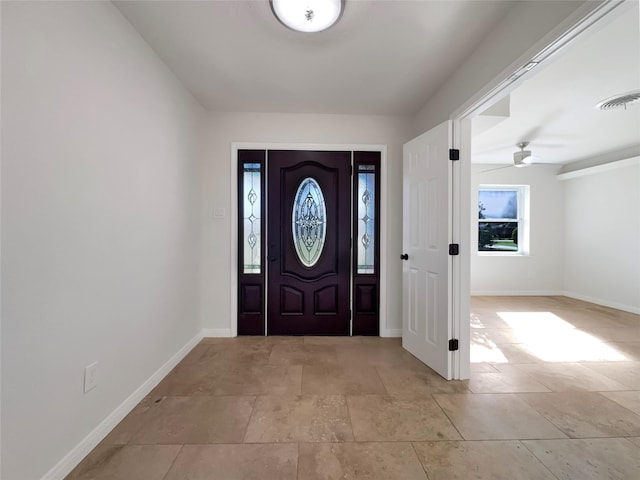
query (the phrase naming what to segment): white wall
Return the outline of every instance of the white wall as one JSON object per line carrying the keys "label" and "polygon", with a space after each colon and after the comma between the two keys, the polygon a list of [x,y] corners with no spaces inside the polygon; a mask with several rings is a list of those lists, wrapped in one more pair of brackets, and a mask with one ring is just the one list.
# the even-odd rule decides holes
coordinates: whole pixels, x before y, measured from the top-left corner
{"label": "white wall", "polygon": [[[196,139],[203,112],[110,2],[2,2],[2,471],[3,480],[30,480],[40,478],[59,462],[157,370],[202,330],[198,315],[200,224],[200,167]],[[83,367],[98,360],[98,387],[83,395]]]}
{"label": "white wall", "polygon": [[[399,258],[401,248],[402,170],[402,144],[408,140],[409,122],[407,118],[364,116],[293,114],[212,113],[209,118],[208,129],[208,161],[205,176],[203,221],[206,229],[203,246],[203,290],[201,295],[204,326],[219,334],[228,334],[235,319],[230,316],[232,298],[229,294],[231,269],[235,261],[229,256],[232,220],[229,216],[232,201],[230,187],[235,177],[235,172],[231,172],[231,142],[249,142],[315,144],[387,144],[387,218],[383,221],[387,231],[387,249],[380,254],[387,257],[387,283],[386,310],[388,323],[382,327],[399,335],[401,327],[401,266]],[[212,213],[214,208],[226,208],[227,216],[221,219],[213,219]]]}
{"label": "white wall", "polygon": [[[471,201],[472,220],[471,235],[471,295],[532,295],[561,294],[563,287],[563,276],[562,257],[564,245],[564,236],[563,183],[557,179],[555,168],[546,166],[532,166],[525,168],[507,168],[481,173],[498,166],[473,164],[471,180],[472,184]],[[478,221],[477,217],[478,189],[480,184],[503,185],[530,185],[530,254],[525,256],[492,256],[482,255],[477,252]]]}
{"label": "white wall", "polygon": [[564,262],[565,290],[567,295],[593,302],[640,313],[640,160],[637,156],[633,163],[618,162],[619,168],[608,169],[611,165],[583,170],[586,175],[569,177],[564,183],[564,212],[566,229]]}

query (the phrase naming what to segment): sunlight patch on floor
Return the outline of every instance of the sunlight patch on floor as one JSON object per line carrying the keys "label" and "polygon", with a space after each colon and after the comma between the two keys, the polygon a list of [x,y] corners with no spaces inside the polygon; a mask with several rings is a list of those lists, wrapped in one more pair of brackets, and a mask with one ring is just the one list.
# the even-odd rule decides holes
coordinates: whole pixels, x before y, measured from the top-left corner
{"label": "sunlight patch on floor", "polygon": [[502,319],[512,328],[518,333],[529,335],[547,335],[559,332],[566,332],[567,329],[575,329],[574,325],[564,320],[551,312],[497,312],[497,315]]}
{"label": "sunlight patch on floor", "polygon": [[510,363],[504,355],[501,349],[494,343],[484,339],[480,342],[477,340],[472,340],[470,352],[471,363]]}
{"label": "sunlight patch on floor", "polygon": [[[516,341],[513,348],[518,348],[525,354],[532,355],[545,362],[568,362],[629,361],[628,357],[596,337],[578,329],[572,324],[550,312],[497,312],[498,316],[508,325]],[[509,360],[498,344],[491,340],[491,334],[474,337],[471,346],[471,363],[485,362],[492,363],[509,363]]]}

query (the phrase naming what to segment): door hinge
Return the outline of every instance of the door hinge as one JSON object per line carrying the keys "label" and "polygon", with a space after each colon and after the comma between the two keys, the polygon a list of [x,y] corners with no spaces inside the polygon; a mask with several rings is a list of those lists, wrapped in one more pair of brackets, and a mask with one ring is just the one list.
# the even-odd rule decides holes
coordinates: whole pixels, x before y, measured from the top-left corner
{"label": "door hinge", "polygon": [[451,244],[449,244],[449,255],[456,256],[454,255],[459,255],[459,244],[455,243]]}
{"label": "door hinge", "polygon": [[460,152],[459,149],[449,149],[449,159],[453,161],[455,161],[459,160],[460,156]]}
{"label": "door hinge", "polygon": [[459,344],[458,339],[450,339],[449,342],[449,348],[448,346],[449,351],[457,351],[459,348]]}

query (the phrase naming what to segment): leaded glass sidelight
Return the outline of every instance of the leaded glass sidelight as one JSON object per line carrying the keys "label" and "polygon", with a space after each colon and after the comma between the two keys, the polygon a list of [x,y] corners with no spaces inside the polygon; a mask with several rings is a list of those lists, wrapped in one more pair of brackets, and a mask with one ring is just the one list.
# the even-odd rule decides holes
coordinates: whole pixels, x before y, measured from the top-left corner
{"label": "leaded glass sidelight", "polygon": [[297,255],[302,264],[308,267],[314,266],[320,257],[324,246],[326,234],[326,208],[323,193],[317,181],[310,177],[306,177],[300,184],[295,195],[292,214],[292,227],[293,241]]}
{"label": "leaded glass sidelight", "polygon": [[261,164],[257,163],[245,163],[243,167],[243,248],[244,253],[243,262],[243,273],[248,274],[261,274],[261,223],[260,219],[261,213]]}
{"label": "leaded glass sidelight", "polygon": [[375,273],[375,224],[376,220],[375,215],[375,165],[361,164],[358,168],[357,219],[357,274],[371,274]]}

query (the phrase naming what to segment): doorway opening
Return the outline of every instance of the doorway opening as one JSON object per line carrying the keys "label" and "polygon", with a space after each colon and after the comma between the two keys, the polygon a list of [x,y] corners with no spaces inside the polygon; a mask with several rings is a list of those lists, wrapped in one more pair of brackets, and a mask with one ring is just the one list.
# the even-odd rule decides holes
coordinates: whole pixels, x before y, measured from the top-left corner
{"label": "doorway opening", "polygon": [[[572,18],[574,23],[562,32],[558,31],[556,39],[550,42],[542,40],[528,53],[512,64],[513,70],[503,77],[497,78],[455,112],[452,117],[467,123],[469,147],[476,139],[472,139],[470,122],[478,120],[473,128],[474,135],[494,125],[506,126],[499,121],[501,117],[515,116],[509,105],[509,96],[516,97],[515,92],[549,65],[562,62],[561,57],[582,39],[600,30],[615,18],[622,16],[633,7],[633,2],[603,2],[595,8],[588,6]],[[480,198],[478,193],[481,184],[488,184],[495,189],[498,185],[515,187],[520,184],[528,186],[530,179],[526,178],[518,180],[517,169],[510,168],[517,162],[515,156],[513,162],[501,172],[489,174],[485,171],[472,170],[470,162],[464,164],[463,180],[466,187],[465,198],[459,197],[467,211],[468,223],[463,219],[462,228],[465,232],[464,237],[473,239],[466,250],[468,260],[473,257],[474,262],[468,262],[465,266],[463,293],[457,306],[463,313],[459,318],[464,321],[471,316],[472,323],[475,314],[470,313],[472,285],[477,295],[490,294],[491,289],[496,292],[495,282],[485,291],[478,291],[476,278],[471,274],[474,270],[478,273],[479,259],[488,263],[496,258],[478,252],[481,248],[481,226],[478,221],[481,213]],[[471,349],[478,346],[476,341],[485,342],[485,338],[477,333],[477,325],[473,325],[474,337],[461,342],[463,355],[457,378],[469,378]],[[549,117],[538,128],[518,123],[522,130],[517,138],[521,141],[539,140],[538,135],[550,122]],[[495,268],[496,262],[484,271],[494,276],[490,281],[496,278],[512,279],[516,268],[521,279],[523,264],[521,260],[511,273],[504,268]],[[543,295],[550,293],[549,289],[534,291],[523,288],[519,291],[509,290],[499,292],[510,295],[516,293],[527,296],[536,293]],[[496,157],[498,148],[490,154]],[[494,237],[494,245],[500,240]],[[481,173],[483,181],[477,180]],[[514,140],[513,147],[519,147]],[[525,257],[520,253],[520,260]],[[545,222],[550,223],[548,217]]]}

